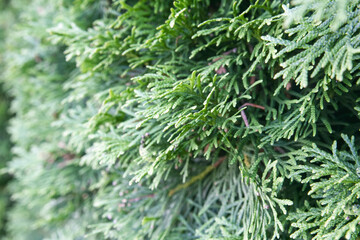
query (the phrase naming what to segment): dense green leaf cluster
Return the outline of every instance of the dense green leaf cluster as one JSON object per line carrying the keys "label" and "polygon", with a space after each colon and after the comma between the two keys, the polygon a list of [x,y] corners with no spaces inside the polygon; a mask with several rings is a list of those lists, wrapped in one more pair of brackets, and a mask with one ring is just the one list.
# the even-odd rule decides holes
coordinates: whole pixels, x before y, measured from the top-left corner
{"label": "dense green leaf cluster", "polygon": [[359,55],[360,13],[358,0],[287,1],[191,0],[139,0],[95,1],[64,0],[58,1],[22,0],[9,2],[19,15],[17,23],[7,31],[5,85],[14,98],[11,109],[15,115],[9,128],[14,143],[12,160],[6,170],[16,178],[11,184],[12,199],[17,203],[9,212],[8,239],[316,239],[356,239],[360,231],[360,165],[359,152],[360,106]]}

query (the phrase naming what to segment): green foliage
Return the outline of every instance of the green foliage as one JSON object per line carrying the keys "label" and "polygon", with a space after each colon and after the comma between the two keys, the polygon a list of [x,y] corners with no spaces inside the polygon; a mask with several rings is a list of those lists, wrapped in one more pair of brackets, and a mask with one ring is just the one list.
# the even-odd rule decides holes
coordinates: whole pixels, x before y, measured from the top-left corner
{"label": "green foliage", "polygon": [[[56,1],[32,0],[10,1],[11,7],[19,14],[17,24],[7,31],[5,85],[14,98],[10,109],[15,114],[9,129],[15,145],[12,151],[14,155],[6,170],[15,177],[10,190],[16,206],[9,212],[8,239],[186,239],[355,239],[360,231],[358,214],[359,182],[358,138],[349,138],[345,135],[358,135],[360,114],[359,95],[359,1],[286,1],[180,0]],[[328,153],[334,140],[339,143],[333,145],[332,154]]]}
{"label": "green foliage", "polygon": [[[6,214],[7,210],[10,206],[10,195],[7,186],[11,178],[5,171],[6,166],[7,162],[11,159],[11,149],[10,137],[7,131],[8,124],[8,120],[10,116],[8,109],[9,108],[10,98],[6,92],[2,83],[3,76],[1,73],[4,72],[5,64],[3,60],[4,47],[4,42],[7,28],[12,24],[11,18],[11,10],[8,6],[8,1],[0,1],[0,80],[1,80],[0,87],[0,236],[5,235],[6,221]],[[5,18],[9,21],[4,21]]]}
{"label": "green foliage", "polygon": [[300,229],[293,233],[292,237],[295,238],[301,237],[307,239],[307,234],[310,230],[315,236],[311,239],[339,239],[345,236],[348,239],[355,239],[359,235],[360,213],[359,203],[360,193],[360,160],[357,153],[358,145],[356,148],[354,138],[349,139],[345,134],[341,136],[351,151],[338,151],[336,140],[332,146],[332,154],[322,151],[315,145],[311,147],[306,147],[302,150],[308,154],[310,161],[304,158],[300,160],[307,163],[297,166],[294,175],[301,177],[304,176],[301,183],[310,183],[311,189],[308,194],[314,199],[317,199],[315,206],[311,206],[309,202],[305,203],[304,210],[300,210],[290,215],[290,220],[295,220],[292,226]]}

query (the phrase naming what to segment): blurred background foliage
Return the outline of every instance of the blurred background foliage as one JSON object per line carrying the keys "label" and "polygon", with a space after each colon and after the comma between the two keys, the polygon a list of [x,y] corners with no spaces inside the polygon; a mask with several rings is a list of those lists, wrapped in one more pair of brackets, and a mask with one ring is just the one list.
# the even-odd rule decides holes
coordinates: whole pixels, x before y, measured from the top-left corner
{"label": "blurred background foliage", "polygon": [[357,239],[359,232],[360,161],[357,154],[359,150],[360,84],[359,44],[360,13],[357,0],[285,1],[252,0],[248,1],[224,0],[57,0],[0,0],[0,77],[2,82],[0,99],[1,155],[1,229],[4,239],[28,240],[47,239],[208,239]]}
{"label": "blurred background foliage", "polygon": [[10,4],[10,0],[1,0],[0,3],[0,236],[5,236],[6,214],[10,207],[10,194],[6,187],[11,179],[10,175],[5,173],[4,169],[5,169],[7,162],[9,162],[11,158],[11,146],[10,137],[7,130],[8,126],[8,121],[10,117],[9,109],[10,103],[10,97],[3,85],[3,80],[4,76],[3,74],[5,70],[4,61],[5,56],[4,55],[6,49],[5,42],[6,31],[10,28],[14,21],[14,16]]}

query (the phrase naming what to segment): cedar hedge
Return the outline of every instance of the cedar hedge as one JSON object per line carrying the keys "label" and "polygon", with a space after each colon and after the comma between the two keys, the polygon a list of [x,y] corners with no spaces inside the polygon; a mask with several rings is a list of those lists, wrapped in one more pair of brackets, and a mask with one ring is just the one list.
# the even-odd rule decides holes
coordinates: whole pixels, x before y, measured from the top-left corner
{"label": "cedar hedge", "polygon": [[360,97],[360,12],[358,0],[255,1],[227,0],[115,0],[64,0],[56,1],[34,0],[12,0],[6,10],[14,19],[12,25],[6,29],[6,41],[3,81],[8,94],[12,96],[11,110],[14,115],[8,128],[14,145],[12,149],[13,156],[5,171],[14,178],[9,187],[14,205],[8,212],[7,239],[276,239],[360,239],[360,160],[359,155]]}

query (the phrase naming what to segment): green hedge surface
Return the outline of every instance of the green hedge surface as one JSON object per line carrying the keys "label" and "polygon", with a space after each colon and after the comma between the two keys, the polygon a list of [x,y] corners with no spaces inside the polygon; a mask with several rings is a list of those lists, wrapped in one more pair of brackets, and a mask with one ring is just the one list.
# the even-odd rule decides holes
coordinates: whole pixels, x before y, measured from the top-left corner
{"label": "green hedge surface", "polygon": [[14,178],[9,187],[14,204],[7,212],[6,239],[26,240],[51,239],[204,239],[310,239],[323,240],[346,239],[358,240],[360,233],[360,79],[360,0],[306,0],[302,1],[234,0],[34,0],[13,0],[6,3],[12,8],[13,24],[5,30],[6,42],[1,54],[4,58],[3,82],[5,91],[13,97],[10,109],[13,115],[8,128],[13,143],[11,160],[4,171]]}

